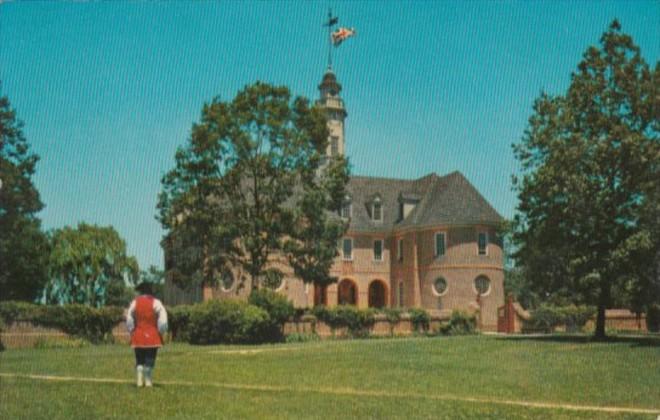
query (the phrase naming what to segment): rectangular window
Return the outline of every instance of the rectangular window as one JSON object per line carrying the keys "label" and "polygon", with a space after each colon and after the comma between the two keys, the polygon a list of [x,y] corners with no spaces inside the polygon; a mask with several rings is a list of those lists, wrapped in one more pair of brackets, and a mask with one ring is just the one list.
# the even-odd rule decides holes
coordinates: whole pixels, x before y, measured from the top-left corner
{"label": "rectangular window", "polygon": [[480,232],[478,236],[478,255],[487,255],[487,251],[488,237],[487,233],[483,232]]}
{"label": "rectangular window", "polygon": [[347,219],[351,217],[351,203],[344,203],[342,206],[341,213],[341,217]]}
{"label": "rectangular window", "polygon": [[382,219],[382,210],[381,203],[377,202],[373,204],[373,209],[372,214],[374,222],[375,221],[381,221]]}
{"label": "rectangular window", "polygon": [[398,302],[399,300],[399,306],[402,307],[404,306],[404,286],[403,282],[400,282],[399,285],[399,297]]}
{"label": "rectangular window", "polygon": [[382,261],[383,257],[383,240],[375,240],[374,243],[374,260],[378,261]]}
{"label": "rectangular window", "polygon": [[330,156],[334,157],[339,155],[339,138],[336,136],[331,136],[331,152]]}
{"label": "rectangular window", "polygon": [[344,238],[343,241],[343,259],[346,260],[352,260],[352,254],[353,242],[351,238]]}
{"label": "rectangular window", "polygon": [[403,239],[398,239],[397,251],[398,261],[403,261]]}
{"label": "rectangular window", "polygon": [[445,255],[445,234],[443,233],[436,233],[435,238],[435,256],[441,256]]}

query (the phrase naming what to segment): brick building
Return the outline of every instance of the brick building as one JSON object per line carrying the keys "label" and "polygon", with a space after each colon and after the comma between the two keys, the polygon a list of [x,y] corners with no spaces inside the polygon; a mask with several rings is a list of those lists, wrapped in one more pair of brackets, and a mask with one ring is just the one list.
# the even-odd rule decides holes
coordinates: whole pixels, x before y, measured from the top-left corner
{"label": "brick building", "polygon": [[[351,177],[341,215],[349,221],[349,228],[340,245],[339,255],[331,269],[331,274],[338,278],[338,282],[325,288],[305,285],[295,277],[285,261],[274,259],[272,263],[286,274],[275,290],[284,294],[297,306],[352,304],[361,307],[422,307],[432,312],[459,309],[470,311],[480,308],[482,328],[492,330],[497,328],[497,307],[504,305],[502,245],[495,232],[502,218],[460,172],[453,172],[442,177],[433,173],[414,180],[408,180],[355,176]],[[330,139],[327,151],[328,155],[343,154],[345,149],[344,123],[347,115],[340,93],[341,87],[332,71],[328,69],[319,85],[320,97],[317,103],[328,110]],[[250,291],[238,286],[241,273],[235,272],[226,274],[219,287],[184,292],[166,282],[165,303],[186,303],[208,299],[245,298]]]}

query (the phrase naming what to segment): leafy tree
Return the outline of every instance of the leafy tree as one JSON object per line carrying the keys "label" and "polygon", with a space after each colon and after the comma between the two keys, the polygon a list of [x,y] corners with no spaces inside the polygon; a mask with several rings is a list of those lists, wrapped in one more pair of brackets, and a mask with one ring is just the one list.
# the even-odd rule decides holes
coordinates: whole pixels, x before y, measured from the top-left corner
{"label": "leafy tree", "polygon": [[46,264],[48,253],[48,244],[45,234],[41,231],[40,222],[36,215],[43,207],[39,194],[31,179],[35,172],[36,164],[39,158],[36,154],[32,153],[22,131],[23,123],[19,121],[6,96],[0,96],[0,278],[0,300],[33,300],[37,297],[46,281]]}
{"label": "leafy tree", "polygon": [[538,293],[548,298],[597,305],[596,338],[605,337],[605,309],[617,302],[623,302],[630,293],[638,298],[653,296],[647,288],[649,263],[657,258],[660,245],[658,230],[658,181],[660,177],[660,82],[660,64],[651,71],[631,37],[622,32],[616,19],[600,39],[601,48],[589,47],[572,78],[570,87],[565,95],[551,96],[544,93],[536,100],[528,128],[519,144],[514,145],[515,155],[522,164],[522,178],[513,178],[519,201],[513,237],[517,249],[515,258]]}
{"label": "leafy tree", "polygon": [[113,284],[134,284],[138,273],[138,265],[135,258],[127,255],[125,243],[113,227],[102,227],[81,223],[76,228],[66,227],[54,230],[50,235],[51,249],[49,264],[49,281],[44,290],[44,298],[47,303],[79,303],[99,307],[106,304],[108,287],[113,288]]}
{"label": "leafy tree", "polygon": [[281,277],[282,273],[270,263],[274,256],[284,257],[304,281],[329,282],[328,269],[337,252],[337,241],[347,227],[340,219],[328,216],[328,212],[338,211],[345,193],[344,189],[348,178],[347,162],[342,158],[324,159],[328,136],[324,111],[310,105],[307,99],[299,97],[292,100],[288,88],[259,83],[245,87],[230,103],[216,99],[203,107],[200,122],[193,125],[188,144],[177,151],[175,168],[165,175],[159,201],[159,219],[167,232],[163,243],[166,250],[166,270],[177,285],[185,287],[199,282],[215,283],[222,272],[230,267],[240,267],[254,288]]}

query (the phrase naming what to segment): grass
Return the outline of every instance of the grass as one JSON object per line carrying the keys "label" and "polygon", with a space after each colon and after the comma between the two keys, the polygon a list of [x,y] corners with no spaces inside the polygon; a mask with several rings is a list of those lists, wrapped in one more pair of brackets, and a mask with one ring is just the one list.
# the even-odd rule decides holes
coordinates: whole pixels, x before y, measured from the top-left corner
{"label": "grass", "polygon": [[[153,389],[136,389],[133,383],[133,358],[130,348],[121,346],[8,350],[0,354],[0,373],[19,376],[0,376],[0,418],[145,418],[163,416],[170,418],[533,418],[656,418],[660,411],[660,343],[652,340],[623,340],[601,343],[567,337],[551,339],[513,339],[483,336],[335,341],[251,347],[243,346],[193,346],[176,344],[165,347],[159,355],[155,374],[157,386]],[[551,406],[524,406],[528,403],[647,409],[658,413],[606,412],[584,409],[576,410]],[[60,381],[31,378],[25,375],[48,375],[84,378],[117,379],[125,382],[104,382]]]}

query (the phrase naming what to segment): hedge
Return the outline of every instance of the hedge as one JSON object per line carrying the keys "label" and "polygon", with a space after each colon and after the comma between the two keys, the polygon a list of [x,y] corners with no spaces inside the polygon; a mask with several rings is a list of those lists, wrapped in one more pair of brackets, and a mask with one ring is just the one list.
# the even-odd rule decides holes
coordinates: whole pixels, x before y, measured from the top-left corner
{"label": "hedge", "polygon": [[312,311],[313,315],[319,320],[327,324],[331,329],[333,337],[337,328],[346,327],[349,334],[353,337],[368,337],[370,328],[375,324],[375,315],[376,311],[373,309],[359,309],[351,305],[341,305],[334,307],[317,306]]}
{"label": "hedge", "polygon": [[444,325],[440,328],[439,332],[446,335],[459,335],[474,334],[476,331],[476,316],[462,311],[454,310],[451,315],[449,322]]}
{"label": "hedge", "polygon": [[123,320],[123,308],[109,306],[101,308],[95,308],[78,304],[73,304],[60,306],[40,305],[23,302],[6,301],[0,303],[0,317],[7,325],[20,320],[27,321],[35,325],[58,329],[70,335],[87,340],[93,343],[108,342],[113,340],[112,329]]}
{"label": "hedge", "polygon": [[429,330],[430,324],[431,319],[429,313],[425,310],[421,308],[410,308],[408,311],[412,325],[414,330],[418,332],[426,332]]}
{"label": "hedge", "polygon": [[254,344],[271,341],[279,335],[279,327],[264,309],[239,301],[225,301],[211,300],[203,303],[194,305],[191,309],[186,334],[189,342],[193,344],[244,343]]}
{"label": "hedge", "polygon": [[538,309],[532,311],[530,319],[524,322],[524,330],[529,331],[542,331],[547,333],[551,333],[558,327],[564,325],[567,332],[576,332],[582,329],[589,319],[593,318],[596,311],[594,307],[588,306],[574,306],[576,305],[563,306],[541,305]]}

